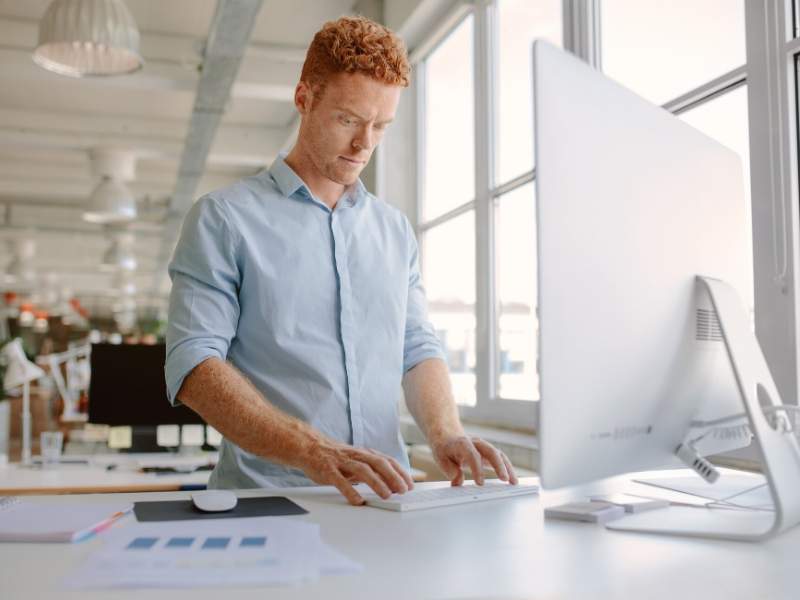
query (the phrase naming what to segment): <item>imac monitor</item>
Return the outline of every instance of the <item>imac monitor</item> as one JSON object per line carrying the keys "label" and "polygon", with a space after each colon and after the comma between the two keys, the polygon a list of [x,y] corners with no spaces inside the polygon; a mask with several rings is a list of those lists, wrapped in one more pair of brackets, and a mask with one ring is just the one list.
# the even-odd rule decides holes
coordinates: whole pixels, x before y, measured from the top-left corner
{"label": "imac monitor", "polygon": [[93,423],[123,426],[144,426],[198,424],[204,423],[200,416],[186,406],[171,407],[167,399],[164,369],[166,353],[164,344],[150,345],[131,345],[93,344],[91,352],[91,376],[89,390],[89,421]]}
{"label": "imac monitor", "polygon": [[[551,488],[580,483],[628,472],[681,465],[675,450],[691,432],[692,423],[743,413],[743,404],[710,298],[695,281],[698,274],[731,283],[743,300],[752,296],[742,164],[737,154],[601,74],[576,58],[538,40],[533,52],[537,220],[540,400],[540,472],[543,486]],[[749,444],[748,434],[731,439],[709,435],[698,449],[705,455]]]}

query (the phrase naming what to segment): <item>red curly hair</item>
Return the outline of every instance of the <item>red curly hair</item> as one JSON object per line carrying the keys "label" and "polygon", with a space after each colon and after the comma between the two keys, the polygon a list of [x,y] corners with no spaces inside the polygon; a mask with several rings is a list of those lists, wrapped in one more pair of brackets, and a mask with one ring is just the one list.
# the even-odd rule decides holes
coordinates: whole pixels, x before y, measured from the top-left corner
{"label": "red curly hair", "polygon": [[341,17],[340,19],[325,23],[321,30],[316,33],[308,49],[302,70],[300,79],[305,82],[317,93],[321,94],[328,79],[338,73],[362,73],[386,84],[405,87],[409,85],[411,69],[404,42],[389,29],[363,16]]}

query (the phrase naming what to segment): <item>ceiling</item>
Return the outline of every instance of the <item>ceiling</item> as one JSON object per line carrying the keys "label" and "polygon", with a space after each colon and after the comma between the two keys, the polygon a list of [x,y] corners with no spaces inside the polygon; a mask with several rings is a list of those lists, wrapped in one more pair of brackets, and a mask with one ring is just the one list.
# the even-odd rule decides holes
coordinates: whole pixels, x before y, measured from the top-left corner
{"label": "ceiling", "polygon": [[[48,72],[33,63],[31,53],[37,41],[38,22],[51,0],[0,0],[0,238],[10,241],[23,236],[37,241],[34,267],[42,277],[55,272],[60,286],[68,288],[93,312],[109,311],[115,294],[110,275],[98,267],[110,241],[102,226],[85,223],[80,216],[97,179],[91,175],[89,151],[94,148],[118,148],[136,153],[136,179],[129,185],[138,200],[139,218],[128,228],[135,233],[135,251],[139,266],[134,276],[139,306],[163,308],[169,289],[163,257],[173,251],[167,209],[175,209],[174,200],[194,107],[198,102],[201,58],[217,8],[216,0],[124,0],[139,27],[144,68],[133,75],[91,79],[73,79]],[[263,0],[236,77],[209,146],[201,176],[195,178],[192,198],[259,171],[292,141],[295,113],[292,99],[307,44],[323,22],[351,12],[354,0]],[[13,257],[9,244],[0,242],[0,272]]]}

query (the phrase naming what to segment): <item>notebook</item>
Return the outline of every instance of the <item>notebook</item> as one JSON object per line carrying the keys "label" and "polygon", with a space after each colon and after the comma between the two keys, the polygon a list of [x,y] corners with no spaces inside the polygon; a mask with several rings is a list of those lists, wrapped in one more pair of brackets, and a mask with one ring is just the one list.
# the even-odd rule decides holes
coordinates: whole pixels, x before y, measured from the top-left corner
{"label": "notebook", "polygon": [[52,504],[27,501],[23,500],[3,503],[0,509],[0,542],[76,542],[87,538],[107,528],[117,520],[131,511],[133,507],[132,503],[120,502],[88,503],[82,504],[64,504],[55,509]]}

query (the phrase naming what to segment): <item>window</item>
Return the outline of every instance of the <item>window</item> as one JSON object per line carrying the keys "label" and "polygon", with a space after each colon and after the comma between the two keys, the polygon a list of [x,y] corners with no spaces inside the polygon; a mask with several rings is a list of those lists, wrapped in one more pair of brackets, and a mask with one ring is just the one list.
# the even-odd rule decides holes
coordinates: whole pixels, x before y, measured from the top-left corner
{"label": "window", "polygon": [[475,333],[476,328],[475,309],[475,211],[468,211],[424,232],[422,240],[423,274],[426,287],[430,319],[436,330],[446,354],[456,401],[461,405],[474,406],[476,402],[475,370],[476,360]]}
{"label": "window", "polygon": [[744,0],[704,0],[672,2],[665,3],[658,0],[602,0],[602,59],[604,73],[657,104],[663,104],[695,88],[746,63],[744,16]]}
{"label": "window", "polygon": [[520,177],[531,173],[533,168],[532,45],[534,40],[542,38],[558,46],[562,45],[562,8],[560,0],[499,0],[496,4],[496,28],[493,32],[498,54],[493,58],[496,77],[496,109],[495,183],[500,184],[487,192],[494,210],[494,248],[478,249],[494,255],[495,289],[494,325],[496,333],[495,372],[490,380],[496,382],[492,397],[514,400],[538,400],[536,293],[536,232],[534,186],[529,177]]}
{"label": "window", "polygon": [[[736,152],[742,160],[745,191],[745,206],[741,209],[746,211],[748,232],[752,231],[752,220],[750,174],[750,159],[748,121],[747,87],[743,85],[719,97],[715,98],[681,114],[680,117],[689,124]],[[743,299],[752,311],[754,306],[752,237],[748,237],[750,244],[748,254],[749,262],[741,267],[746,270],[750,284],[747,298]]]}
{"label": "window", "polygon": [[474,198],[474,114],[473,49],[473,18],[469,16],[439,45],[425,62],[424,71],[425,109],[424,114],[425,156],[422,212],[424,221],[441,215]]}
{"label": "window", "polygon": [[498,324],[498,395],[503,398],[519,400],[533,400],[539,398],[538,377],[536,369],[538,322],[536,316],[537,283],[536,262],[536,231],[534,187],[533,183],[528,183],[498,198],[495,209],[496,245],[497,318]]}
{"label": "window", "polygon": [[476,306],[475,211],[470,208],[475,196],[474,94],[473,41],[474,35],[473,16],[469,13],[426,58],[421,68],[424,103],[423,117],[424,127],[423,167],[424,181],[420,214],[422,269],[428,300],[430,320],[436,329],[447,356],[456,401],[462,406],[474,406],[476,402]]}
{"label": "window", "polygon": [[498,125],[496,155],[497,182],[506,182],[532,169],[533,165],[532,106],[532,44],[534,39],[543,38],[558,46],[562,44],[561,0],[499,0],[497,8],[498,18],[498,57],[496,67],[498,87],[497,92],[497,113]]}
{"label": "window", "polygon": [[[423,60],[418,73],[422,74],[420,154],[424,172],[418,225],[431,318],[446,347],[462,417],[522,427],[535,425],[531,410],[539,396],[537,369],[537,274],[531,73],[531,42],[539,37],[562,46],[563,14],[572,14],[571,31],[581,31],[582,48],[599,42],[604,72],[652,102],[664,106],[683,120],[736,152],[742,157],[746,204],[730,210],[745,210],[750,223],[750,148],[744,0],[704,0],[667,3],[650,0],[602,0],[599,28],[595,28],[587,11],[563,11],[562,0],[489,0],[469,4],[468,13]],[[785,43],[796,68],[798,99],[800,95],[800,43],[794,40]],[[797,32],[798,0],[785,0],[789,13],[785,31]],[[742,269],[753,274],[752,251]],[[476,146],[476,140],[491,140],[492,148]],[[754,239],[764,248],[771,240]],[[748,304],[754,305],[752,287]]]}
{"label": "window", "polygon": [[[686,99],[679,115],[684,121],[737,152],[742,159],[746,202],[745,207],[731,207],[732,210],[746,210],[748,231],[752,231],[750,192],[750,166],[747,89],[741,80],[722,90],[711,84],[714,80],[746,64],[745,9],[743,0],[703,0],[696,2],[661,3],[654,0],[602,0],[602,47],[604,72],[654,103],[665,104],[677,98]],[[749,237],[748,263],[743,265],[750,287],[746,301],[752,313],[754,309],[752,237]],[[646,26],[657,21],[658,27]]]}

